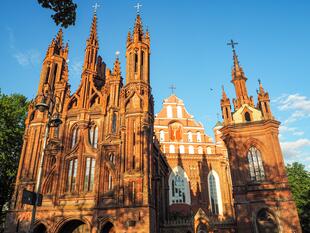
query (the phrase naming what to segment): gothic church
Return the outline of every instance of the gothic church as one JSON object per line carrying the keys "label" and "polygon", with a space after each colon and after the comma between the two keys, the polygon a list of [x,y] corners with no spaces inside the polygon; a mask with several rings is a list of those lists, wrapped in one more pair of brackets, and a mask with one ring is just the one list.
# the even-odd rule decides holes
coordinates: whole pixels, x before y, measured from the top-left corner
{"label": "gothic church", "polygon": [[68,81],[68,44],[63,44],[63,34],[60,30],[49,46],[43,62],[37,94],[29,107],[15,190],[7,217],[6,232],[29,232],[34,206],[22,203],[23,190],[37,191],[43,195],[42,204],[36,207],[32,231],[38,233],[215,233],[237,232],[242,233],[301,233],[297,212],[289,187],[278,137],[279,122],[272,115],[269,96],[260,82],[257,105],[247,91],[246,78],[234,49],[233,56],[232,82],[236,91],[236,98],[232,100],[233,105],[223,89],[221,104],[223,121],[214,126],[214,136],[206,135],[204,127],[186,110],[184,102],[174,94],[164,99],[162,110],[155,115],[150,83],[150,33],[143,30],[141,16],[137,14],[133,31],[128,33],[126,45],[126,81],[124,85],[119,61],[116,57],[113,69],[109,69],[98,54],[99,46],[97,35],[97,17],[94,13],[89,37],[86,43],[85,56],[80,85],[75,93],[71,93]]}

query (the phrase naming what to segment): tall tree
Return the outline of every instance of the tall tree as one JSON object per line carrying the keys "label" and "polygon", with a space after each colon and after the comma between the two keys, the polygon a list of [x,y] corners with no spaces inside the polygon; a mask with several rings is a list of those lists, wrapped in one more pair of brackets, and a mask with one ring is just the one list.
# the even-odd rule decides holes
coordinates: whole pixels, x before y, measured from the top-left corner
{"label": "tall tree", "polygon": [[76,15],[76,11],[77,5],[72,1],[74,0],[38,0],[38,2],[43,8],[47,8],[53,10],[55,13],[51,15],[52,18],[56,24],[57,25],[61,24],[60,25],[65,28],[66,28],[71,25],[75,25]]}
{"label": "tall tree", "polygon": [[286,168],[289,182],[292,190],[293,197],[297,206],[300,220],[302,228],[304,233],[310,233],[310,173],[306,169],[305,171],[305,166],[299,163],[295,162],[292,164],[288,164]]}
{"label": "tall tree", "polygon": [[6,95],[1,93],[0,89],[0,229],[4,220],[7,204],[10,200],[13,190],[13,185],[15,181],[16,174],[21,150],[23,141],[23,135],[25,126],[24,123],[28,106],[28,102],[25,96],[18,94]]}

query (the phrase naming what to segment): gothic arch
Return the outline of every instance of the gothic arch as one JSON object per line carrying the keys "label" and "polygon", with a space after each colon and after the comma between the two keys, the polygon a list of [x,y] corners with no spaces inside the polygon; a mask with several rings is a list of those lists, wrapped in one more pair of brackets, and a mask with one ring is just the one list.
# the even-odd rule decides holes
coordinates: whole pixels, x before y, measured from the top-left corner
{"label": "gothic arch", "polygon": [[272,210],[267,207],[264,207],[255,212],[254,215],[254,220],[255,232],[260,233],[279,233],[281,232],[279,223],[278,219],[276,215]]}
{"label": "gothic arch", "polygon": [[44,222],[40,221],[39,221],[37,222],[36,222],[33,229],[33,233],[46,233],[48,232],[48,228],[45,226],[49,225]]}
{"label": "gothic arch", "polygon": [[169,178],[169,205],[180,203],[189,204],[190,206],[191,202],[190,189],[189,182],[189,178],[184,170],[180,166],[176,166],[170,173]]}
{"label": "gothic arch", "polygon": [[248,150],[252,147],[254,147],[261,151],[262,154],[265,154],[266,152],[264,144],[259,140],[256,140],[258,139],[250,137],[252,138],[250,138],[245,142],[244,147],[244,151],[242,151],[243,154],[247,154]]}
{"label": "gothic arch", "polygon": [[53,232],[58,233],[74,233],[72,232],[81,226],[84,225],[86,229],[83,229],[82,233],[90,233],[91,225],[89,221],[88,222],[86,218],[81,217],[81,219],[73,217],[68,217],[61,220],[56,224],[55,229]]}
{"label": "gothic arch", "polygon": [[[223,215],[223,209],[222,198],[220,181],[219,177],[216,171],[215,170],[211,170],[208,175],[208,181],[209,199],[211,209],[214,214]],[[216,200],[211,200],[213,199],[211,198],[216,198]],[[210,186],[213,185],[212,187]],[[212,196],[215,195],[214,197]],[[216,207],[217,204],[217,209]]]}

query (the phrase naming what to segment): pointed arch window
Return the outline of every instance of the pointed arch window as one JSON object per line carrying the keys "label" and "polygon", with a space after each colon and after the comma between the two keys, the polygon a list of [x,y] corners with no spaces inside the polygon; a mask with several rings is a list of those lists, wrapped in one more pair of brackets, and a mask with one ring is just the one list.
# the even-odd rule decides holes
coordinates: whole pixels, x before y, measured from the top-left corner
{"label": "pointed arch window", "polygon": [[79,134],[79,130],[78,127],[74,127],[73,132],[72,130],[71,145],[71,149],[73,149],[76,145],[78,141]]}
{"label": "pointed arch window", "polygon": [[211,210],[213,214],[218,215],[222,215],[222,201],[220,188],[219,177],[217,173],[213,170],[209,173],[208,177],[209,195]]}
{"label": "pointed arch window", "polygon": [[89,127],[89,141],[90,145],[94,148],[97,148],[98,140],[98,127],[96,125],[92,125],[90,129]]}
{"label": "pointed arch window", "polygon": [[93,190],[94,183],[94,179],[95,163],[95,159],[93,158],[87,157],[89,158],[86,158],[85,174],[84,181],[84,190],[85,192],[89,192]]}
{"label": "pointed arch window", "polygon": [[251,120],[251,116],[249,112],[245,112],[244,117],[246,121],[246,122],[250,122]]}
{"label": "pointed arch window", "polygon": [[116,128],[117,120],[117,116],[115,112],[113,113],[112,122],[112,133],[116,133]]}
{"label": "pointed arch window", "polygon": [[75,191],[76,181],[77,171],[78,161],[76,158],[74,159],[69,160],[67,164],[68,168],[67,173],[66,192],[71,192]]}
{"label": "pointed arch window", "polygon": [[181,167],[177,166],[173,170],[170,174],[169,179],[169,201],[170,205],[172,204],[176,204],[183,203],[190,204],[190,191],[189,186],[188,177],[185,172]]}
{"label": "pointed arch window", "polygon": [[169,148],[169,153],[175,153],[175,146],[174,145],[170,145]]}
{"label": "pointed arch window", "polygon": [[114,164],[115,164],[115,156],[112,152],[109,156],[109,161]]}
{"label": "pointed arch window", "polygon": [[261,181],[265,179],[265,174],[263,165],[260,151],[256,148],[252,146],[249,150],[247,156],[249,164],[250,179],[253,181]]}

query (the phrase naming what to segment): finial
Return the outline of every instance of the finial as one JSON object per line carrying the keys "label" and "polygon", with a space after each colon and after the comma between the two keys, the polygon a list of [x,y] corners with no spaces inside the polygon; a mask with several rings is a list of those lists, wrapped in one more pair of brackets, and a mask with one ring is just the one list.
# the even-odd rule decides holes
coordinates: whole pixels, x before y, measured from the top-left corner
{"label": "finial", "polygon": [[169,88],[171,89],[171,94],[174,95],[175,94],[175,90],[176,88],[175,84],[171,84]]}
{"label": "finial", "polygon": [[227,43],[227,45],[232,47],[232,50],[235,54],[235,45],[238,45],[238,42],[235,42],[231,39],[229,43]]}
{"label": "finial", "polygon": [[97,3],[94,3],[96,4],[92,6],[94,9],[94,15],[96,15],[97,11],[97,9],[101,6]]}
{"label": "finial", "polygon": [[119,58],[120,52],[118,51],[116,51],[115,54],[117,61]]}
{"label": "finial", "polygon": [[261,79],[258,79],[259,86],[261,83]]}
{"label": "finial", "polygon": [[136,8],[136,12],[138,16],[140,13],[140,8],[143,6],[139,3],[136,3],[138,4],[133,7]]}

